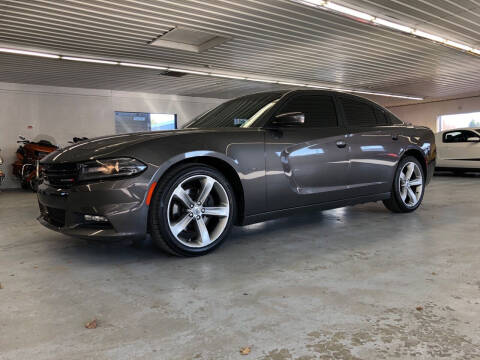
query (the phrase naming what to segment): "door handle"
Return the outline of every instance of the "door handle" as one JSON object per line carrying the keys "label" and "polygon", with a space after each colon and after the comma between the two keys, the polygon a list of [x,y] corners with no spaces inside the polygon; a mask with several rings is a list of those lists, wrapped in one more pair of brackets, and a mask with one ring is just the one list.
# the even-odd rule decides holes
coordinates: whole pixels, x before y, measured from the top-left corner
{"label": "door handle", "polygon": [[345,141],[340,140],[336,142],[336,146],[339,148],[345,148],[347,144],[346,143]]}
{"label": "door handle", "polygon": [[392,140],[398,140],[398,134],[393,134],[392,136]]}

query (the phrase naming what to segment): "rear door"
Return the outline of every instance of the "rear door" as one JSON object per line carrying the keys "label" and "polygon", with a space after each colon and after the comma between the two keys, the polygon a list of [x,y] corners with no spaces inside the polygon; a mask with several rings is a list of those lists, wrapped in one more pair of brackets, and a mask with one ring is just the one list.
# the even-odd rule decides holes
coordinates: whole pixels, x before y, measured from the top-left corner
{"label": "rear door", "polygon": [[395,170],[399,145],[398,138],[395,133],[395,127],[391,126],[387,114],[380,108],[368,102],[356,97],[342,96],[338,97],[347,128],[348,134],[347,142],[349,151],[349,158],[350,166],[348,178],[348,183],[351,197],[364,196],[383,193],[391,191],[391,185],[392,175]]}
{"label": "rear door", "polygon": [[345,140],[346,128],[339,122],[334,96],[308,93],[301,93],[292,97],[279,109],[275,115],[293,112],[301,112],[305,114],[305,123],[301,125],[269,128],[265,133],[266,166],[267,182],[267,206],[270,211],[322,203],[346,198],[348,169],[348,151]]}

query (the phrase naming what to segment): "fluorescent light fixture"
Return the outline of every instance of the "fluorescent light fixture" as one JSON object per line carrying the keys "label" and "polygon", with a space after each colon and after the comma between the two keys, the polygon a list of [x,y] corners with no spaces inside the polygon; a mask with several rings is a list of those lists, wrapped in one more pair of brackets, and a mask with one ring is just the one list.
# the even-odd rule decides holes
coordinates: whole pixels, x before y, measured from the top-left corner
{"label": "fluorescent light fixture", "polygon": [[480,49],[476,49],[471,46],[455,42],[455,41],[448,40],[440,36],[429,33],[387,20],[359,11],[328,1],[317,0],[291,0],[291,1],[323,9],[328,9],[342,14],[359,19],[358,21],[362,20],[403,32],[416,35],[416,36],[424,38],[465,51],[478,55],[480,55]]}
{"label": "fluorescent light fixture", "polygon": [[453,47],[466,51],[472,51],[473,49],[472,47],[459,43],[452,41],[448,40],[444,42],[446,44]]}
{"label": "fluorescent light fixture", "polygon": [[372,21],[375,23],[389,28],[408,33],[413,33],[414,29],[407,26],[406,26],[392,22],[380,18],[376,18]]}
{"label": "fluorescent light fixture", "polygon": [[324,6],[326,2],[325,0],[297,0],[300,2],[304,3],[308,5],[312,5],[316,7]]}
{"label": "fluorescent light fixture", "polygon": [[414,30],[414,34],[420,37],[426,38],[437,42],[444,43],[445,43],[446,40],[443,38],[439,36],[434,35],[429,33],[424,32],[420,30]]}
{"label": "fluorescent light fixture", "polygon": [[[304,87],[345,92],[349,92],[372,95],[418,100],[422,100],[424,98],[405,95],[399,95],[373,92],[358,90],[354,90],[328,87],[319,85],[299,83],[256,78],[251,78],[240,76],[224,74],[204,72],[193,70],[172,68],[168,67],[145,64],[104,60],[98,59],[55,55],[46,53],[15,49],[3,48],[0,47],[0,53],[10,53],[14,54],[38,56],[57,59],[94,63],[132,67],[160,70],[168,70],[174,72],[211,76],[239,80],[245,80],[258,82],[271,83],[299,87]],[[448,44],[471,52],[480,55],[480,49],[474,49],[465,45],[449,41]]]}
{"label": "fluorescent light fixture", "polygon": [[283,82],[279,81],[278,84],[291,86],[304,87],[307,85],[305,84],[295,83],[287,82]]}
{"label": "fluorescent light fixture", "polygon": [[324,86],[320,86],[307,84],[308,85],[304,85],[305,87],[312,88],[321,89],[328,90],[332,89]]}
{"label": "fluorescent light fixture", "polygon": [[65,56],[61,56],[62,61],[63,60],[67,60],[84,62],[95,63],[113,65],[117,65],[120,64],[116,61],[112,61],[96,59],[87,58],[75,57]]}
{"label": "fluorescent light fixture", "polygon": [[122,66],[133,67],[144,68],[148,69],[163,70],[167,70],[167,67],[158,66],[143,64],[129,63],[125,62],[121,62],[118,64]]}
{"label": "fluorescent light fixture", "polygon": [[262,79],[252,78],[246,78],[246,80],[258,82],[271,83],[276,83],[279,81],[271,80]]}
{"label": "fluorescent light fixture", "polygon": [[329,1],[325,3],[325,7],[326,7],[337,12],[338,12],[351,16],[362,19],[368,21],[372,21],[376,18],[374,16],[340,5],[333,3]]}
{"label": "fluorescent light fixture", "polygon": [[416,100],[424,100],[424,98],[423,97],[419,97],[403,95],[396,95],[385,93],[373,92],[357,90],[351,90],[351,92],[360,94],[373,95],[378,96],[391,97],[407,99]]}
{"label": "fluorescent light fixture", "polygon": [[245,77],[229,75],[221,74],[212,73],[209,75],[216,77],[226,78],[240,80],[247,80],[247,78]]}
{"label": "fluorescent light fixture", "polygon": [[0,52],[5,53],[15,54],[22,55],[27,55],[41,57],[56,59],[59,59],[60,57],[59,55],[55,55],[46,53],[31,51],[13,49],[5,48],[0,48]]}
{"label": "fluorescent light fixture", "polygon": [[197,71],[182,69],[170,68],[169,66],[168,71],[179,72],[188,74],[203,75],[210,75],[209,73],[205,72]]}

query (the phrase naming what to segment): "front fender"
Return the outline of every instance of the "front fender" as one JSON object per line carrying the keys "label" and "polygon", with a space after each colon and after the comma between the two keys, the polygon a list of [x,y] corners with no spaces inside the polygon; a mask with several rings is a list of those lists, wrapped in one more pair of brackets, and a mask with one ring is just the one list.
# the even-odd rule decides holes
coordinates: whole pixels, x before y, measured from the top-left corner
{"label": "front fender", "polygon": [[207,150],[195,150],[184,153],[175,155],[171,157],[158,166],[157,167],[155,174],[152,179],[152,183],[157,181],[171,168],[175,165],[179,163],[188,159],[199,158],[197,159],[208,158],[215,158],[223,161],[230,165],[238,174],[240,171],[238,164],[232,159],[221,153],[215,151]]}

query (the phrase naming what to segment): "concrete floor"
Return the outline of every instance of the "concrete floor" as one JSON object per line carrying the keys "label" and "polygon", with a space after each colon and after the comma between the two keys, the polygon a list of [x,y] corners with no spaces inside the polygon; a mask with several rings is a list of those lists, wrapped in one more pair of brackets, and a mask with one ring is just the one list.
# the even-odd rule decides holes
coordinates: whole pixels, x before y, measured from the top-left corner
{"label": "concrete floor", "polygon": [[[427,191],[423,205],[415,214],[393,215],[379,203],[315,213],[235,229],[233,235],[218,251],[205,257],[189,259],[171,257],[158,252],[150,244],[138,250],[124,245],[97,245],[66,237],[43,228],[34,220],[38,213],[34,194],[21,192],[0,192],[0,318],[0,359],[246,359],[362,359],[419,358],[480,359],[480,177],[436,176]],[[85,329],[84,324],[95,318],[99,320],[97,329]],[[249,355],[241,356],[238,350],[247,346],[252,347]]]}

